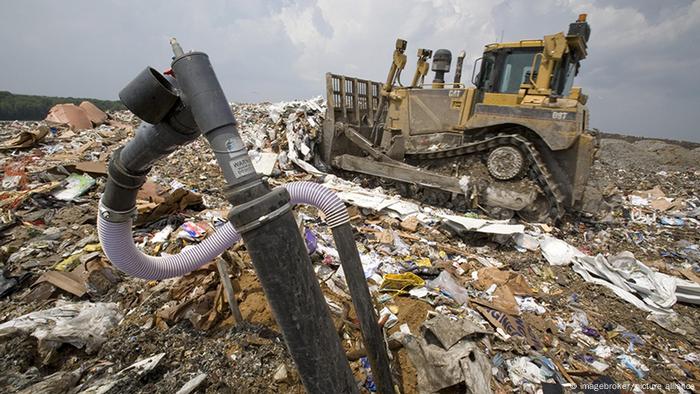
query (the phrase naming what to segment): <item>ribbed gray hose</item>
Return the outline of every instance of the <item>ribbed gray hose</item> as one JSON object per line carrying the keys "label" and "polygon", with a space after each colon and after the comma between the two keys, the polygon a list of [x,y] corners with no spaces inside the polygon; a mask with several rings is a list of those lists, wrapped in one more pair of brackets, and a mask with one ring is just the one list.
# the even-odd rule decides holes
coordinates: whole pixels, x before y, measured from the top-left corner
{"label": "ribbed gray hose", "polygon": [[[147,255],[140,251],[134,243],[132,233],[132,224],[130,220],[120,223],[109,222],[98,215],[97,223],[99,239],[105,254],[116,267],[127,274],[143,279],[160,280],[184,275],[211,261],[230,247],[239,240],[240,236],[229,222],[220,227],[214,233],[199,244],[193,247],[174,255],[158,257]],[[290,203],[294,205],[299,204],[311,205],[320,209],[326,216],[326,222],[331,228],[348,222],[349,218],[343,201],[338,198],[335,193],[322,185],[311,182],[301,182],[293,182],[283,186],[288,190],[291,198]]]}

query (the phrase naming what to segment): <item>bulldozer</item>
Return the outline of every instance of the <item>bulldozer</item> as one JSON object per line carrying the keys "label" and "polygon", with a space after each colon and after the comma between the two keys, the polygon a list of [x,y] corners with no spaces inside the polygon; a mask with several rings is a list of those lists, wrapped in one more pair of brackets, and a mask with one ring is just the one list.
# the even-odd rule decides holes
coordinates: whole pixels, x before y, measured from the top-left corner
{"label": "bulldozer", "polygon": [[[406,40],[397,39],[387,79],[384,83],[330,73],[326,73],[327,107],[319,149],[322,161],[343,174],[355,174],[389,184],[401,193],[429,203],[459,210],[481,208],[490,215],[504,219],[516,215],[527,221],[558,221],[568,212],[581,212],[584,207],[590,170],[598,147],[598,134],[590,129],[586,95],[572,83],[586,55],[591,28],[582,13],[565,34],[561,32],[538,39],[488,44],[479,58],[475,60],[469,86],[461,81],[465,55],[463,50],[457,57],[453,82],[444,81],[451,68],[452,54],[448,49],[418,49],[416,69],[410,84],[402,85],[401,74],[407,63]],[[433,82],[424,82],[430,68],[434,73]]]}

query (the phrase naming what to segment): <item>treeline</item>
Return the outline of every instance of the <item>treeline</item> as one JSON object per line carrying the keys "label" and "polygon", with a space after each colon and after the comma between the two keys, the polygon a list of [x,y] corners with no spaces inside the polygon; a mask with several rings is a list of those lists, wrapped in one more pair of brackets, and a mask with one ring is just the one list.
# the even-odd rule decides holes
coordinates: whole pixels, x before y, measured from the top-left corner
{"label": "treeline", "polygon": [[15,94],[5,91],[0,91],[0,120],[41,120],[45,118],[52,106],[63,103],[72,103],[77,105],[84,101],[90,101],[104,111],[113,110],[122,110],[126,109],[121,102],[117,101],[101,100],[83,98],[24,95]]}

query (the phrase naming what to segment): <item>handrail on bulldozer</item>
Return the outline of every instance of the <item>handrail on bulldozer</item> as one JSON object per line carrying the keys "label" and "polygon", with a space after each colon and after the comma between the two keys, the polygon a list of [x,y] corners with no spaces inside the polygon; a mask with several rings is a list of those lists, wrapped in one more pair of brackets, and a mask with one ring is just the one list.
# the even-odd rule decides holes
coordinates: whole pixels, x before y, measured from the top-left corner
{"label": "handrail on bulldozer", "polygon": [[[466,89],[466,85],[465,84],[461,82],[457,83],[453,82],[445,82],[441,84],[444,85],[451,85],[453,86],[452,89]],[[425,83],[418,85],[419,87],[428,86],[432,87],[433,83]],[[457,85],[456,87],[454,86]]]}

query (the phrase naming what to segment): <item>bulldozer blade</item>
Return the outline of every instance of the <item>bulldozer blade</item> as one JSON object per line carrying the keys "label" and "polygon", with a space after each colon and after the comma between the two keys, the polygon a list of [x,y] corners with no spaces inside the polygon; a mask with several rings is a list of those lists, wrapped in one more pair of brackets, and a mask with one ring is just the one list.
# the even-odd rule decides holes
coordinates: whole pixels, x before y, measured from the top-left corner
{"label": "bulldozer blade", "polygon": [[465,194],[459,184],[459,180],[455,178],[438,174],[401,163],[387,162],[378,162],[371,159],[349,155],[342,155],[334,158],[334,165],[344,170],[361,173],[373,176],[390,179],[411,184],[416,184],[424,187],[442,190],[460,194]]}

